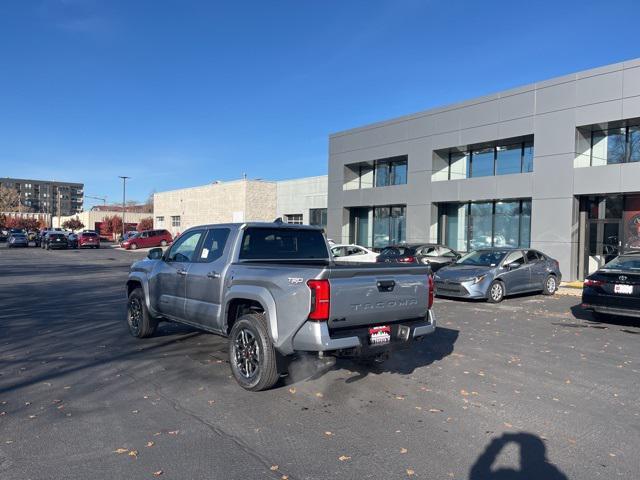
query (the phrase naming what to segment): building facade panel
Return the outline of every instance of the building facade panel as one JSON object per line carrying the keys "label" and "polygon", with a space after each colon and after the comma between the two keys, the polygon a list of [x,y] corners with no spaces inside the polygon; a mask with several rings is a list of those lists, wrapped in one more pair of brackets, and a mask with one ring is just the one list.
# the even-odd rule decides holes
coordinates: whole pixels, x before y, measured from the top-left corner
{"label": "building facade panel", "polygon": [[[640,210],[640,61],[630,61],[548,80],[509,91],[376,124],[373,128],[363,127],[330,136],[328,233],[344,241],[361,239],[378,248],[386,242],[435,240],[455,243],[454,248],[466,249],[489,245],[517,245],[537,247],[558,259],[566,279],[580,278],[605,261],[623,245],[640,247],[640,236],[627,229],[625,221]],[[370,168],[355,170],[348,166],[370,161],[382,150],[389,156],[407,156],[407,185],[361,188],[370,184]]]}

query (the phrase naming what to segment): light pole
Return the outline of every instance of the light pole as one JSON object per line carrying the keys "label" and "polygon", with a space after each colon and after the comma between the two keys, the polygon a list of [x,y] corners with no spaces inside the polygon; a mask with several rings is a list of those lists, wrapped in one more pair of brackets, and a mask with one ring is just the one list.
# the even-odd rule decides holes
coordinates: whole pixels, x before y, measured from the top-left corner
{"label": "light pole", "polygon": [[119,176],[123,181],[123,189],[122,210],[122,236],[124,239],[125,231],[125,214],[126,186],[126,180],[131,178],[132,177],[124,176]]}

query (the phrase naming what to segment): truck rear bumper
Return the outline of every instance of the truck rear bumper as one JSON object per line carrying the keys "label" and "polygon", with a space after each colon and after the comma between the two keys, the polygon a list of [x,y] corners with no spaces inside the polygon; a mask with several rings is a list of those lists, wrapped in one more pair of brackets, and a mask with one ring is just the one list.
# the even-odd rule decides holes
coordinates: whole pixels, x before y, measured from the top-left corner
{"label": "truck rear bumper", "polygon": [[370,345],[368,341],[368,327],[344,331],[330,332],[326,322],[307,321],[296,334],[293,339],[293,349],[297,351],[318,352],[324,352],[352,350],[371,353],[408,344],[409,342],[434,332],[436,327],[436,321],[434,313],[431,309],[426,318],[403,321],[391,324],[392,329],[391,342],[383,345]]}

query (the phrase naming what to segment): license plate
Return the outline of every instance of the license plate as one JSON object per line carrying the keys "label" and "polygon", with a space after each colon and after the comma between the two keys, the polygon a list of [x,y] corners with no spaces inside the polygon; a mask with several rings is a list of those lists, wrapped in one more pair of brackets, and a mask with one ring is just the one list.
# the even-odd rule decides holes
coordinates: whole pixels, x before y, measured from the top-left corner
{"label": "license plate", "polygon": [[369,328],[369,336],[370,344],[375,345],[381,345],[389,343],[391,339],[391,328],[388,326],[379,326],[377,327]]}
{"label": "license plate", "polygon": [[633,286],[629,285],[615,284],[614,287],[614,293],[623,294],[632,294],[633,292]]}

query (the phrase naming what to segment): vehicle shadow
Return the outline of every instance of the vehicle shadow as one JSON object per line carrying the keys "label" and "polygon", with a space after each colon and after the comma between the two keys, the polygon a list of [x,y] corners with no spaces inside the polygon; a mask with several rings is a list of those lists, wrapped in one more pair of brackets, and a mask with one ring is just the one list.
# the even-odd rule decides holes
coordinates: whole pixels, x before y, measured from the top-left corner
{"label": "vehicle shadow", "polygon": [[594,312],[582,308],[581,304],[576,304],[570,308],[572,314],[576,319],[588,321],[593,324],[603,325],[613,325],[629,327],[640,327],[640,319],[638,318],[610,315],[594,314]]}
{"label": "vehicle shadow", "polygon": [[454,345],[458,338],[459,330],[442,327],[437,327],[434,333],[415,342],[408,348],[394,352],[389,359],[383,362],[370,364],[361,363],[358,359],[340,358],[319,365],[319,362],[308,362],[304,357],[293,362],[291,367],[295,370],[294,381],[315,380],[332,371],[342,370],[358,373],[346,379],[345,383],[352,383],[363,379],[370,375],[378,375],[384,373],[402,374],[404,375],[413,373],[415,369],[427,366],[448,356],[454,351]]}
{"label": "vehicle shadow", "polygon": [[[549,462],[546,456],[546,447],[541,439],[536,435],[524,432],[506,433],[499,437],[493,439],[476,461],[469,472],[469,480],[533,480],[537,479],[552,480],[568,480],[567,476],[555,466]],[[512,442],[519,447],[520,470],[501,467],[493,470],[493,466],[502,450]]]}

